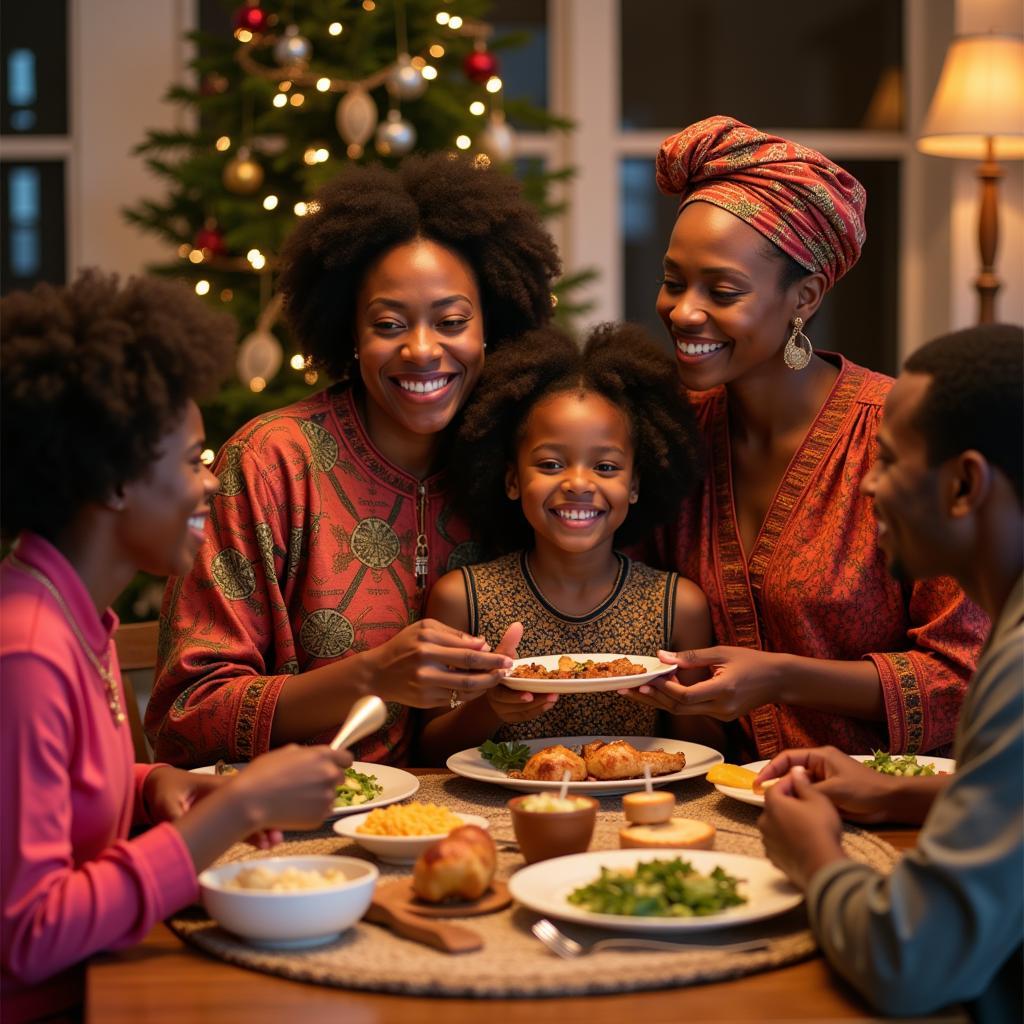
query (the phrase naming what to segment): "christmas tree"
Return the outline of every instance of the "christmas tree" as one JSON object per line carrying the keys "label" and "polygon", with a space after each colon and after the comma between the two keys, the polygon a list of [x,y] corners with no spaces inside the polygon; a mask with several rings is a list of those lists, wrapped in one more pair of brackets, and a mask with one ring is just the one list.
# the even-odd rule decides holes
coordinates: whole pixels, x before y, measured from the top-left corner
{"label": "christmas tree", "polygon": [[[305,367],[299,342],[288,338],[274,291],[275,257],[297,218],[309,214],[317,188],[353,161],[397,162],[408,153],[463,149],[497,173],[513,173],[514,133],[508,121],[533,129],[565,129],[569,125],[522,101],[505,104],[497,48],[509,41],[495,40],[485,19],[490,0],[251,0],[233,13],[234,35],[194,33],[196,87],[172,86],[166,97],[194,112],[194,131],[150,131],[138,151],[169,187],[164,199],[143,201],[125,213],[133,223],[166,239],[178,256],[151,270],[188,279],[200,296],[237,316],[241,329],[237,381],[204,409],[208,437],[217,446],[246,419],[326,383]],[[547,173],[536,167],[518,168],[526,193],[546,215],[557,211],[545,201],[551,180],[569,172]],[[574,311],[564,296],[585,274],[561,284],[561,316]]]}

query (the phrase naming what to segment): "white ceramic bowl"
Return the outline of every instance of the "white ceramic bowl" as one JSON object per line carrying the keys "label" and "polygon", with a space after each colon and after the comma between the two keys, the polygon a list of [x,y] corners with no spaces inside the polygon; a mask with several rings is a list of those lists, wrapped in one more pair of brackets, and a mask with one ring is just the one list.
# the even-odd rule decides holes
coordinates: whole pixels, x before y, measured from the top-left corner
{"label": "white ceramic bowl", "polygon": [[[379,872],[373,864],[358,858],[310,855],[260,858],[236,862],[206,869],[198,877],[204,904],[209,914],[225,928],[254,945],[293,948],[312,946],[331,941],[362,917],[370,903]],[[260,867],[279,872],[290,867],[305,870],[341,869],[346,880],[315,889],[283,891],[224,888],[241,869]]]}
{"label": "white ceramic bowl", "polygon": [[[370,812],[358,815],[351,815],[338,820],[333,823],[334,832],[353,841],[385,863],[394,864],[408,864],[413,862],[433,843],[447,836],[447,832],[437,834],[417,836],[383,836],[360,833],[358,829],[368,816]],[[475,825],[485,830],[490,826],[488,820],[480,816],[460,813],[456,815],[460,820],[460,825]]]}

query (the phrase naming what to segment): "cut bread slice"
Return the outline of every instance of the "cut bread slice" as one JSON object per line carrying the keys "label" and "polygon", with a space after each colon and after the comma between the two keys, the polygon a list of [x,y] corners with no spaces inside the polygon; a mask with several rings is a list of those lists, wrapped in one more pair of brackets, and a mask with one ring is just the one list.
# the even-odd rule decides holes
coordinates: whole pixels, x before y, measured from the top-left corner
{"label": "cut bread slice", "polygon": [[716,833],[714,826],[706,822],[687,818],[675,817],[664,822],[648,825],[635,825],[620,830],[620,847],[625,848],[668,848],[709,849],[713,847]]}

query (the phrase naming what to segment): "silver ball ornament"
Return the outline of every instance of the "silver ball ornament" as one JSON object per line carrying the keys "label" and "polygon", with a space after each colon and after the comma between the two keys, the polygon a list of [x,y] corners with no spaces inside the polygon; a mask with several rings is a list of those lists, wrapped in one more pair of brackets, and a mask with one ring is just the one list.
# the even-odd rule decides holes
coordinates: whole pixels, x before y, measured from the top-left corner
{"label": "silver ball ornament", "polygon": [[297,25],[292,24],[287,27],[283,35],[276,43],[273,50],[274,58],[280,66],[288,66],[307,63],[312,53],[312,45],[309,39],[301,35]]}
{"label": "silver ball ornament", "polygon": [[488,124],[478,137],[478,145],[480,150],[497,163],[505,163],[513,159],[515,148],[515,133],[507,123],[503,113],[499,111],[494,111]]}
{"label": "silver ball ornament", "polygon": [[386,120],[378,126],[376,134],[375,145],[379,154],[383,156],[403,156],[409,153],[415,145],[417,137],[415,127],[408,121],[402,118],[398,110],[393,110],[388,113]]}
{"label": "silver ball ornament", "polygon": [[403,100],[412,100],[421,96],[427,88],[427,80],[423,78],[420,71],[412,65],[408,54],[400,54],[388,78],[388,87],[392,94]]}

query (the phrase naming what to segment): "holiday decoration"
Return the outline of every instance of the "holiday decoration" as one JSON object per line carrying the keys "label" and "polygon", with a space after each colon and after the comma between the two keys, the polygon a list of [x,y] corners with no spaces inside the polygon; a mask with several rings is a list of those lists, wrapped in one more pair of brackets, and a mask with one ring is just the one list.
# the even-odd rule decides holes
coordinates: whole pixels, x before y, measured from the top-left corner
{"label": "holiday decoration", "polygon": [[283,35],[274,46],[273,54],[276,62],[285,67],[307,64],[312,54],[312,46],[309,39],[301,35],[297,25],[292,24],[287,27]]}
{"label": "holiday decoration", "polygon": [[479,85],[484,85],[493,77],[497,76],[500,64],[494,54],[482,48],[472,50],[466,57],[463,64],[463,69],[466,76],[471,81]]}
{"label": "holiday decoration", "polygon": [[222,177],[224,186],[230,191],[239,195],[251,195],[259,190],[265,177],[262,167],[251,158],[250,152],[247,147],[240,147],[235,158],[225,166]]}
{"label": "holiday decoration", "polygon": [[222,74],[215,72],[210,72],[202,77],[200,85],[201,94],[204,96],[210,96],[219,95],[227,91],[230,83],[228,79]]}
{"label": "holiday decoration", "polygon": [[375,147],[382,156],[404,156],[412,150],[416,143],[417,134],[414,126],[408,121],[404,119],[398,110],[393,109],[387,114],[387,119],[378,126],[376,134]]}
{"label": "holiday decoration", "polygon": [[340,136],[350,146],[350,155],[357,149],[360,156],[365,144],[373,134],[378,120],[378,110],[375,102],[366,90],[361,88],[355,88],[348,91],[338,105],[336,113],[336,125]]}
{"label": "holiday decoration", "polygon": [[194,248],[199,250],[211,256],[221,256],[227,251],[223,235],[218,229],[215,221],[209,220],[197,231],[193,242]]}
{"label": "holiday decoration", "polygon": [[277,375],[283,362],[284,352],[279,340],[266,328],[259,327],[244,339],[239,346],[236,361],[236,368],[239,378],[243,384],[250,386],[255,379],[261,380],[264,386]]}
{"label": "holiday decoration", "polygon": [[513,158],[515,146],[514,133],[508,124],[502,111],[496,109],[491,115],[486,128],[481,133],[478,140],[479,149],[492,160],[499,163],[506,163]]}
{"label": "holiday decoration", "polygon": [[419,98],[425,91],[427,87],[427,81],[423,76],[420,70],[412,65],[410,56],[405,52],[398,56],[395,66],[389,75],[388,84],[389,91],[398,98],[404,100],[411,100]]}
{"label": "holiday decoration", "polygon": [[268,13],[255,4],[247,4],[235,11],[234,20],[234,26],[236,30],[247,31],[253,34],[263,33],[268,25]]}

